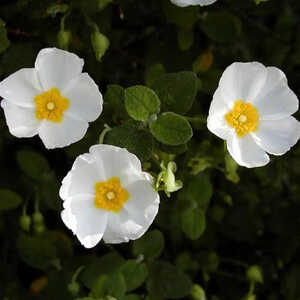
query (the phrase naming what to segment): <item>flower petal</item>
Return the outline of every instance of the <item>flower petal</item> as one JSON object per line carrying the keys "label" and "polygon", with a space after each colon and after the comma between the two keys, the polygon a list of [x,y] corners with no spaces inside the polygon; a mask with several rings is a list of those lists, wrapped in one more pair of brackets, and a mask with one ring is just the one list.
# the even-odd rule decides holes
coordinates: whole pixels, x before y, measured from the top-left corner
{"label": "flower petal", "polygon": [[62,90],[69,84],[71,80],[77,77],[81,74],[84,63],[84,61],[74,54],[67,51],[62,50],[54,48],[46,48],[41,50],[36,58],[35,67],[38,71],[40,81],[42,86],[44,90],[48,90],[55,87]]}
{"label": "flower petal", "polygon": [[117,243],[128,242],[129,240],[133,240],[137,239],[144,234],[147,229],[133,220],[130,215],[127,211],[123,209],[118,213],[112,213],[108,214],[108,221],[106,230],[104,234],[103,239],[105,243]]}
{"label": "flower petal", "polygon": [[282,155],[288,151],[293,146],[297,143],[300,137],[300,122],[293,117],[289,117],[284,119],[269,121],[260,121],[259,127],[257,131],[251,134],[256,142],[260,147],[266,151],[271,154],[278,155]]}
{"label": "flower petal", "polygon": [[253,104],[259,109],[260,119],[265,120],[276,120],[280,119],[285,118],[296,112],[298,110],[299,102],[297,97],[293,91],[288,87],[287,80],[285,75],[282,71],[277,68],[273,67],[267,67],[267,78],[265,83],[263,87],[260,91],[255,100],[253,100]]}
{"label": "flower petal", "polygon": [[132,182],[141,179],[145,179],[141,171],[141,164],[138,158],[133,154],[129,152],[124,148],[121,148],[109,145],[95,145],[90,148],[90,152],[95,158],[99,164],[99,168],[103,168],[104,174],[105,172],[106,180],[112,177],[116,176],[121,179],[121,184],[124,188],[128,184]]}
{"label": "flower petal", "polygon": [[137,223],[143,226],[146,231],[152,223],[154,219],[157,214],[159,206],[159,195],[153,188],[150,182],[145,180],[139,180],[127,186],[126,188],[130,196],[128,201],[124,203],[124,209],[129,213],[131,218]]}
{"label": "flower petal", "polygon": [[198,5],[203,6],[212,4],[216,2],[218,0],[171,0],[171,2],[178,6],[183,7],[185,7],[191,5]]}
{"label": "flower petal", "polygon": [[265,152],[265,151],[258,146],[250,134],[248,134],[240,138],[233,134],[227,141],[227,148],[230,154],[233,158],[239,165],[244,166],[249,168],[258,167],[266,165],[270,161],[269,156]]}
{"label": "flower petal", "polygon": [[229,126],[226,121],[225,118],[226,113],[228,113],[229,109],[227,105],[222,96],[221,91],[220,89],[217,89],[213,97],[213,99],[210,106],[208,119],[207,120],[207,126],[210,131],[219,137],[225,140],[229,138],[229,136],[233,134],[234,130],[234,129]]}
{"label": "flower petal", "polygon": [[38,72],[34,69],[25,68],[18,71],[14,73],[5,79],[0,83],[0,96],[18,105],[26,107],[35,107],[34,101],[34,97],[42,91],[38,78]]}
{"label": "flower petal", "polygon": [[62,215],[63,220],[66,226],[71,229],[78,238],[80,242],[83,246],[87,248],[91,248],[95,246],[101,240],[106,229],[107,223],[107,212],[96,208],[94,205],[94,198],[85,196],[78,196],[71,199],[64,203],[65,211]]}
{"label": "flower petal", "polygon": [[70,197],[81,195],[85,195],[94,196],[95,194],[95,182],[104,180],[104,176],[101,173],[102,170],[97,168],[96,162],[94,158],[91,154],[87,153],[77,157],[75,161],[71,170],[63,180],[62,185],[60,189],[60,196],[63,200],[67,200]]}
{"label": "flower petal", "polygon": [[83,73],[71,82],[66,89],[62,91],[62,94],[70,100],[70,105],[66,113],[72,115],[77,118],[90,122],[96,120],[102,112],[103,99],[98,87],[92,79],[87,73]]}
{"label": "flower petal", "polygon": [[1,105],[4,111],[5,116],[8,127],[11,134],[15,136],[20,138],[25,137],[32,137],[38,133],[38,129],[40,125],[40,121],[35,118],[35,112],[33,108],[29,108],[23,107],[16,105],[9,100],[5,99],[1,101]]}
{"label": "flower petal", "polygon": [[222,76],[220,80],[218,90],[219,88],[224,100],[228,104],[230,108],[232,108],[236,100],[242,100],[248,102],[252,102],[256,97],[264,85],[267,75],[267,68],[262,64],[257,62],[243,63],[236,62],[227,67]]}
{"label": "flower petal", "polygon": [[58,123],[53,122],[45,120],[41,123],[39,130],[39,135],[43,142],[46,148],[49,149],[64,147],[78,141],[83,138],[86,133],[88,126],[88,122],[84,121],[78,120],[73,119],[66,115],[65,115],[62,121]]}

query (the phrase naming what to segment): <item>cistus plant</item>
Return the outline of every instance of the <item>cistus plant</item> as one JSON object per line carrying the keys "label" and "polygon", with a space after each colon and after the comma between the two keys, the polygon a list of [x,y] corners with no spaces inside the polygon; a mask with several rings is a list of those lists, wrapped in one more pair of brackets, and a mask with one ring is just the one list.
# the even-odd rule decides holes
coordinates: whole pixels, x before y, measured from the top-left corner
{"label": "cistus plant", "polygon": [[300,51],[299,27],[300,3],[294,0],[54,0],[3,0],[0,4],[0,127],[0,300],[33,300],[153,300],[176,299],[205,300],[300,300],[299,198],[300,190],[299,109]]}

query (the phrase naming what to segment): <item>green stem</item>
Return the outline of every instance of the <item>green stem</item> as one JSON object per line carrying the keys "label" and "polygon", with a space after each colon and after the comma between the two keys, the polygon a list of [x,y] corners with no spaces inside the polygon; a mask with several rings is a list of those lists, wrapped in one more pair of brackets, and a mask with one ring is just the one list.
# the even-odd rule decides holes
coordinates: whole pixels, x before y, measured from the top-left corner
{"label": "green stem", "polygon": [[254,294],[255,287],[255,283],[256,282],[252,281],[251,280],[248,294],[250,296]]}
{"label": "green stem", "polygon": [[103,144],[105,136],[108,132],[112,130],[112,128],[111,128],[106,124],[104,124],[104,128],[105,127],[101,133],[99,137],[99,144]]}
{"label": "green stem", "polygon": [[97,32],[99,32],[99,28],[97,24],[94,22],[92,20],[86,13],[83,13],[85,19],[88,26],[89,26],[94,30]]}
{"label": "green stem", "polygon": [[74,282],[76,282],[77,278],[82,271],[85,267],[86,266],[80,266],[75,272],[73,276],[72,277],[71,281]]}

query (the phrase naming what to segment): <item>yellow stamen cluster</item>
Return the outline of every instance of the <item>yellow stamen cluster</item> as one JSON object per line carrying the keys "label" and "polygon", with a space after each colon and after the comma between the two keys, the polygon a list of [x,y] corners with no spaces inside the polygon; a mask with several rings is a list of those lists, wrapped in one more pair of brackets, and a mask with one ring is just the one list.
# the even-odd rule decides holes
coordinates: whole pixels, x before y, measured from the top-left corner
{"label": "yellow stamen cluster", "polygon": [[235,131],[238,137],[242,137],[250,132],[254,132],[257,128],[259,123],[259,115],[258,111],[252,104],[248,103],[245,102],[241,100],[237,100],[234,105],[233,109],[225,115],[225,118],[228,124],[235,129]]}
{"label": "yellow stamen cluster", "polygon": [[108,180],[104,182],[95,182],[95,189],[96,197],[95,195],[94,205],[98,208],[117,213],[122,209],[124,203],[129,199],[129,195],[128,191],[121,186],[119,177],[113,177]]}
{"label": "yellow stamen cluster", "polygon": [[69,99],[62,96],[57,88],[53,88],[34,97],[34,101],[36,105],[35,115],[37,119],[42,120],[48,120],[53,122],[58,123],[62,121],[65,110],[69,107]]}

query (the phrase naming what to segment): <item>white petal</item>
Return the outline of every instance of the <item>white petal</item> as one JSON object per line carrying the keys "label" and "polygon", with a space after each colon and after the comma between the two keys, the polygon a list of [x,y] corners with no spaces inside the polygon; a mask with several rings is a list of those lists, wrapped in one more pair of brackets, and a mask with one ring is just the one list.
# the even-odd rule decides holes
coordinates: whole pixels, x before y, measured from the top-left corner
{"label": "white petal", "polygon": [[67,111],[67,113],[72,115],[79,119],[81,119],[90,122],[96,120],[102,112],[103,99],[98,87],[92,79],[87,73],[83,73],[71,82],[66,89],[62,91],[62,94],[70,100],[70,105]]}
{"label": "white petal", "polygon": [[230,108],[232,108],[236,100],[242,100],[246,102],[252,102],[257,96],[264,85],[267,75],[267,69],[260,63],[256,62],[246,63],[242,63],[236,62],[227,67],[222,76],[219,83],[219,88],[223,98],[228,104]]}
{"label": "white petal", "polygon": [[225,118],[226,113],[230,110],[224,100],[222,96],[220,88],[219,90],[218,88],[214,94],[213,99],[210,106],[208,119],[207,120],[207,126],[210,131],[219,137],[223,139],[228,139],[230,135],[232,135],[234,131],[234,129],[229,126],[226,121]]}
{"label": "white petal", "polygon": [[9,100],[5,99],[1,101],[1,105],[4,111],[5,116],[8,127],[11,134],[15,136],[20,138],[25,137],[32,137],[38,133],[38,128],[40,125],[40,121],[35,118],[35,109],[31,108],[22,107],[14,104]]}
{"label": "white petal", "polygon": [[198,5],[203,6],[212,4],[216,2],[218,0],[171,0],[171,2],[178,6],[183,7],[185,7],[191,5]]}
{"label": "white petal", "polygon": [[300,137],[300,123],[293,117],[286,117],[288,118],[278,120],[268,121],[260,121],[258,130],[252,134],[252,135],[256,142],[260,147],[266,151],[271,154],[278,155],[282,155],[288,151],[293,146],[297,143]]}
{"label": "white petal", "polygon": [[78,141],[83,138],[86,133],[88,126],[88,122],[84,121],[78,120],[73,119],[66,115],[64,115],[62,122],[56,123],[45,120],[41,123],[39,130],[39,135],[43,142],[46,148],[49,149],[64,147]]}
{"label": "white petal", "polygon": [[35,67],[38,71],[40,81],[42,86],[44,90],[48,90],[56,86],[59,90],[62,90],[69,84],[71,80],[77,77],[81,74],[84,63],[84,61],[74,54],[67,51],[62,50],[54,48],[47,48],[41,50],[36,58]]}
{"label": "white petal", "polygon": [[95,186],[94,186],[97,181],[101,181],[105,180],[104,176],[101,173],[102,170],[97,168],[97,164],[94,158],[91,154],[87,153],[79,156],[76,159],[71,170],[63,180],[62,185],[60,189],[60,196],[63,200],[67,200],[69,197],[73,197],[79,195],[85,195],[94,196],[95,192]]}
{"label": "white petal", "polygon": [[151,182],[144,180],[139,180],[127,186],[126,188],[129,193],[130,197],[126,203],[124,203],[124,209],[126,209],[130,215],[131,218],[137,223],[143,226],[145,231],[147,230],[152,223],[154,219],[157,214],[159,206],[159,195],[153,188]]}
{"label": "white petal", "polygon": [[249,168],[258,167],[266,165],[269,161],[269,157],[255,142],[251,135],[248,134],[240,138],[234,135],[229,139],[227,141],[227,148],[230,154],[233,158],[239,165],[244,166]]}
{"label": "white petal", "polygon": [[24,68],[14,73],[5,79],[0,83],[0,96],[18,105],[26,107],[35,107],[34,101],[34,97],[42,92],[39,82],[37,72],[35,69]]}
{"label": "white petal", "polygon": [[84,247],[89,248],[94,247],[101,240],[104,233],[106,229],[107,223],[107,212],[100,209],[97,209],[94,205],[94,197],[78,196],[71,199],[64,203],[65,209],[68,212],[64,212],[62,215],[63,220],[68,227],[75,233],[81,243]]}
{"label": "white petal", "polygon": [[107,180],[112,177],[119,177],[121,180],[121,185],[124,187],[130,183],[139,179],[143,179],[144,177],[141,171],[141,164],[138,158],[133,154],[129,152],[125,149],[109,145],[95,145],[90,148],[90,153],[94,156],[98,163],[98,168],[102,168]]}
{"label": "white petal", "polygon": [[261,120],[275,120],[285,118],[296,112],[298,109],[299,102],[297,97],[293,91],[288,87],[287,80],[285,75],[282,71],[277,68],[273,67],[267,67],[267,78],[265,83],[263,87],[260,92],[254,100],[253,103],[258,109]]}
{"label": "white petal", "polygon": [[108,214],[108,219],[107,228],[104,234],[103,239],[105,243],[117,243],[128,242],[129,240],[133,240],[137,239],[144,234],[146,229],[141,225],[135,222],[127,211],[123,209],[118,213],[112,213]]}

